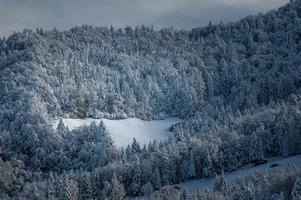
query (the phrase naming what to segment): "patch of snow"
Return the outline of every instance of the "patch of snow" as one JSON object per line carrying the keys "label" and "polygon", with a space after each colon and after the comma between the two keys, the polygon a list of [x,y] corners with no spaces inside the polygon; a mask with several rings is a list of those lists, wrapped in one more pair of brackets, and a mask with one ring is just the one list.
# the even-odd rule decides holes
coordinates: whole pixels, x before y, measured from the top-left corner
{"label": "patch of snow", "polygon": [[[268,159],[268,162],[262,165],[257,166],[247,165],[242,168],[237,170],[233,172],[225,173],[225,177],[227,181],[231,183],[235,181],[237,177],[242,178],[246,177],[256,172],[268,172],[274,170],[286,169],[287,167],[294,166],[301,167],[301,155],[297,155],[297,156],[288,157],[288,158],[279,157],[275,157]],[[200,189],[206,188],[211,189],[213,188],[215,182],[215,178],[210,178],[206,179],[205,178],[201,179],[184,182],[179,184],[168,186],[163,187],[166,188],[171,188],[177,185],[181,187],[181,188],[185,188],[188,192],[195,192]],[[274,164],[278,165],[272,168],[270,166]]]}
{"label": "patch of snow", "polygon": [[[117,147],[125,147],[129,144],[132,144],[134,137],[141,145],[146,144],[146,146],[150,142],[154,140],[161,141],[168,139],[169,135],[171,134],[168,130],[171,125],[181,122],[182,120],[178,118],[169,118],[162,120],[145,121],[137,118],[130,118],[117,120],[103,119],[94,119],[90,118],[84,119],[79,119],[63,118],[64,125],[70,130],[78,128],[82,126],[87,126],[94,122],[98,125],[102,120],[106,127],[109,131],[114,142]],[[58,120],[53,123],[53,127],[56,129],[58,125],[59,121]]]}

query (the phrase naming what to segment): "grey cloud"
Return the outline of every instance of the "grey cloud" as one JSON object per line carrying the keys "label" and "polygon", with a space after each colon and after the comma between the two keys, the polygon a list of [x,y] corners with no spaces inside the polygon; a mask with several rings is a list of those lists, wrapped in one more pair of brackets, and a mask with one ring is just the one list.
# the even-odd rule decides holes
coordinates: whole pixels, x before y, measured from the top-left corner
{"label": "grey cloud", "polygon": [[200,26],[205,25],[210,21],[217,22],[221,20],[225,22],[237,20],[248,15],[273,9],[285,4],[288,0],[0,0],[0,35],[8,35],[14,30],[19,31],[25,28],[32,28],[41,27],[45,29],[49,29],[56,27],[59,29],[68,29],[76,25],[88,24],[98,26],[110,26],[123,27],[127,25],[135,26],[144,24],[149,25],[153,25],[157,28],[173,26],[178,29],[188,29]]}

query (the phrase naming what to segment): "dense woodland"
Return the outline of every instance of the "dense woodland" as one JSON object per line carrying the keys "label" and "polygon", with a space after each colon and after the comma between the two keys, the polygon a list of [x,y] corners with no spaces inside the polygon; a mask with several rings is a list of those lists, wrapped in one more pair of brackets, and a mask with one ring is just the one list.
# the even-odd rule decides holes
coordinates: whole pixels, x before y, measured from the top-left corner
{"label": "dense woodland", "polygon": [[[214,191],[202,190],[195,194],[188,194],[184,190],[180,196],[172,199],[270,199],[274,200],[289,199],[301,199],[301,170],[295,167],[275,174],[254,175],[237,183],[229,184],[223,179],[223,173],[235,170],[253,161],[272,156],[288,156],[301,154],[301,0],[291,0],[289,4],[269,13],[249,16],[236,23],[223,23],[187,30],[175,30],[171,27],[157,31],[152,27],[127,27],[120,29],[87,26],[75,27],[67,31],[25,30],[0,40],[0,199],[123,199],[127,196],[147,195],[151,199],[163,199],[158,191],[163,185],[179,183],[186,180],[207,177],[218,177]],[[173,135],[168,141],[160,142],[155,141],[144,147],[135,140],[125,149],[116,149],[104,124],[87,126],[69,132],[61,120],[57,130],[52,129],[50,121],[64,117],[79,118],[106,118],[115,119],[136,117],[147,120],[162,119],[173,116],[183,118],[184,122],[173,126]]]}

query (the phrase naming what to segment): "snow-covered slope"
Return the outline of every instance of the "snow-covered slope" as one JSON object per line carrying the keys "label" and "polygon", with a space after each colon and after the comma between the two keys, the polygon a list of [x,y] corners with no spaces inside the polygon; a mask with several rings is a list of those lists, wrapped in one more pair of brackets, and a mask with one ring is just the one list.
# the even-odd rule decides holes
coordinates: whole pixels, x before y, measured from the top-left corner
{"label": "snow-covered slope", "polygon": [[[269,172],[269,171],[285,169],[292,166],[301,167],[301,155],[296,155],[298,156],[287,157],[289,158],[277,157],[269,158],[267,163],[259,166],[256,166],[248,165],[240,169],[233,172],[225,173],[225,177],[226,179],[229,183],[233,182],[238,178],[243,178],[248,176],[256,172]],[[162,188],[165,189],[170,189],[176,186],[178,186],[183,189],[186,189],[189,193],[198,191],[205,188],[212,189],[214,185],[215,181],[215,179],[214,178],[210,178],[206,179],[202,179],[187,181],[179,184],[166,186]],[[138,196],[140,197],[129,197],[126,199],[131,200],[145,200],[149,199],[149,198],[142,196]],[[277,164],[277,166],[273,167],[270,166],[274,164]]]}
{"label": "snow-covered slope", "polygon": [[[267,172],[273,170],[275,170],[284,169],[288,167],[293,166],[301,167],[301,155],[297,155],[299,156],[294,156],[286,158],[280,157],[276,157],[268,159],[268,162],[265,164],[257,166],[248,165],[240,169],[233,172],[225,173],[225,177],[228,182],[233,182],[235,181],[237,177],[242,178],[246,177],[250,175],[255,172]],[[178,184],[177,185],[185,189],[190,192],[194,192],[200,189],[207,187],[208,189],[212,189],[215,182],[215,181],[214,177],[209,179],[202,179],[189,181]],[[164,188],[171,188],[176,185],[172,185],[171,186],[167,186]],[[274,164],[277,164],[277,166],[272,168],[270,166]]]}
{"label": "snow-covered slope", "polygon": [[[134,118],[123,119],[119,120],[99,119],[93,119],[89,118],[85,119],[79,119],[63,118],[63,123],[64,121],[65,126],[72,130],[79,127],[84,126],[90,125],[92,122],[96,122],[98,125],[102,120],[109,131],[110,131],[112,139],[117,147],[127,146],[127,145],[132,143],[134,137],[141,144],[139,145],[147,144],[151,141],[155,140],[160,141],[167,139],[170,134],[168,129],[171,125],[176,124],[182,120],[178,118],[168,118],[164,120],[145,121],[140,119]],[[58,120],[54,124],[54,128],[56,128],[58,124]]]}

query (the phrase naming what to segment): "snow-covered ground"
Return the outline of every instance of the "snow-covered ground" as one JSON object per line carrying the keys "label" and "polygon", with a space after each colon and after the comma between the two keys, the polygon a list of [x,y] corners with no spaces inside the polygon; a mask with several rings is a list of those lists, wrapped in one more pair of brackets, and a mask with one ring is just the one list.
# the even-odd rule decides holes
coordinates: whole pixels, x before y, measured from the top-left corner
{"label": "snow-covered ground", "polygon": [[[132,118],[116,120],[102,119],[94,119],[90,118],[84,119],[79,119],[63,118],[63,121],[66,127],[70,130],[72,130],[82,126],[86,126],[91,124],[92,122],[96,122],[98,125],[102,120],[109,131],[114,142],[117,147],[125,147],[129,144],[131,144],[134,137],[141,144],[139,145],[147,144],[153,140],[162,141],[167,139],[171,133],[168,130],[171,125],[181,122],[181,119],[177,118],[168,118],[164,120],[160,120],[146,121],[136,118]],[[54,122],[54,128],[56,128],[59,122],[58,120]]]}
{"label": "snow-covered ground", "polygon": [[[280,157],[276,157],[268,159],[268,162],[262,165],[256,166],[248,165],[240,169],[233,172],[225,173],[225,177],[228,182],[234,182],[236,179],[236,177],[243,178],[248,176],[255,172],[266,172],[274,170],[285,169],[290,166],[294,166],[301,167],[301,155],[296,155],[298,156],[294,156],[286,158]],[[182,188],[188,189],[186,191],[193,192],[206,187],[209,189],[212,189],[215,182],[215,178],[211,178],[209,179],[202,179],[189,181],[178,184],[176,184]],[[272,168],[270,166],[273,164],[277,164],[277,166]],[[176,185],[171,185],[173,186],[167,186],[164,188],[170,188]]]}
{"label": "snow-covered ground", "polygon": [[[233,172],[225,173],[225,177],[227,181],[231,183],[235,181],[237,177],[242,178],[246,177],[256,172],[268,172],[274,170],[286,169],[288,167],[292,166],[301,167],[301,155],[297,155],[297,156],[288,157],[288,158],[279,157],[275,157],[268,159],[268,162],[262,165],[257,166],[247,165],[240,169]],[[212,189],[214,185],[215,181],[215,179],[214,178],[210,178],[206,179],[202,179],[187,181],[179,184],[166,186],[162,188],[168,189],[172,188],[175,186],[179,186],[183,189],[185,189],[189,192],[195,192],[201,189],[208,188],[208,189]],[[139,197],[129,197],[126,199],[131,200],[144,200],[148,199],[148,198],[141,196]],[[272,168],[270,166],[274,164],[277,164],[277,166]]]}

